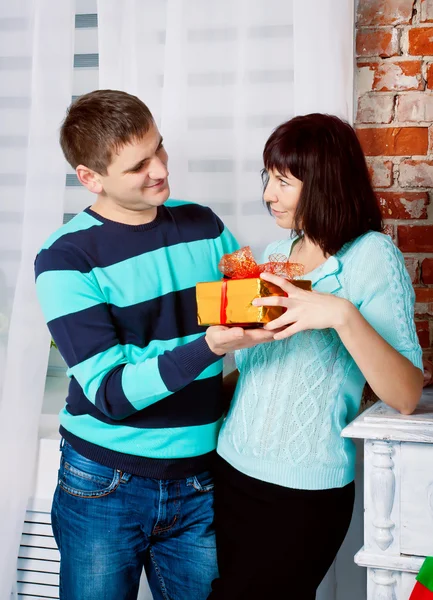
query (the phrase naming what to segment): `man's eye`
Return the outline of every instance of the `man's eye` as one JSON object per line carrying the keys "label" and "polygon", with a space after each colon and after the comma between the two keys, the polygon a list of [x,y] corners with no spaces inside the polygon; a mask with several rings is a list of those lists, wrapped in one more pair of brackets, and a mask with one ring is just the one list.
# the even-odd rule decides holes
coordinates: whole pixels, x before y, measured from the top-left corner
{"label": "man's eye", "polygon": [[164,148],[164,144],[162,143],[158,146],[157,151],[158,152]]}

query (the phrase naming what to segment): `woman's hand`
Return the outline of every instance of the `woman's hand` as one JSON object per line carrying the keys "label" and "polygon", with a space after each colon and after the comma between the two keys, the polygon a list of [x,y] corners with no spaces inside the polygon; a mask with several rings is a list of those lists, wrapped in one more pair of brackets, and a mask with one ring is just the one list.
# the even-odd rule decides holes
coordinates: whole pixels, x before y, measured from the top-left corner
{"label": "woman's hand", "polygon": [[345,324],[351,312],[356,309],[350,302],[332,295],[318,292],[302,290],[283,278],[269,273],[262,273],[261,278],[280,287],[288,296],[274,296],[254,299],[253,306],[281,306],[287,309],[281,316],[266,325],[265,329],[273,331],[283,327],[285,328],[274,335],[274,340],[280,340],[291,336],[301,331],[312,329],[339,328]]}
{"label": "woman's hand", "polygon": [[262,275],[263,279],[275,284],[288,294],[288,297],[272,297],[256,299],[253,303],[259,305],[287,307],[287,311],[282,316],[266,325],[267,330],[273,331],[277,328],[285,326],[284,330],[275,334],[273,339],[283,339],[303,330],[314,329],[335,328],[342,342],[356,363],[375,394],[382,400],[404,414],[411,414],[420,399],[423,381],[423,373],[393,347],[374,329],[353,304],[346,300],[327,294],[306,291],[298,288],[282,278],[267,273]]}

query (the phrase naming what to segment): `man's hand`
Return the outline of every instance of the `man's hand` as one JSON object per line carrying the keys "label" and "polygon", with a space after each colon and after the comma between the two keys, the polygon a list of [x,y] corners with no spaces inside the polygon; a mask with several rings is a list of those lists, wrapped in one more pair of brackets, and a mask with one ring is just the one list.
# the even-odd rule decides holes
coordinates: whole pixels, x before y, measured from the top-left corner
{"label": "man's hand", "polygon": [[210,326],[206,332],[206,341],[211,351],[220,356],[233,351],[254,346],[258,344],[274,341],[274,337],[275,331],[268,331],[261,328],[249,329],[244,330],[240,327]]}

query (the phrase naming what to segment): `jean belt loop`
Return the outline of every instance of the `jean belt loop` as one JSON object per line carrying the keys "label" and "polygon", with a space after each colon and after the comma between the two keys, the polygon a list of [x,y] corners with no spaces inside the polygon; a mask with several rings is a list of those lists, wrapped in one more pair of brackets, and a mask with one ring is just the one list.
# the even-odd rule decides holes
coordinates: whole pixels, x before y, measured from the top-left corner
{"label": "jean belt loop", "polygon": [[59,448],[59,449],[61,452],[65,444],[65,440],[62,436],[61,438]]}

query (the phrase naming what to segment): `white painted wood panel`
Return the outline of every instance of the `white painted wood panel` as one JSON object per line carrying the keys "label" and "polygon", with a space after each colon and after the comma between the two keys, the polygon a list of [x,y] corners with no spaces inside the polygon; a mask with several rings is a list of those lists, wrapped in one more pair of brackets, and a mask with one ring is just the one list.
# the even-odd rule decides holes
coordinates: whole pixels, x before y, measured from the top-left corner
{"label": "white painted wood panel", "polygon": [[410,555],[433,555],[433,446],[429,444],[422,444],[408,443],[402,445],[402,451],[401,455],[402,463],[401,517],[401,552]]}
{"label": "white painted wood panel", "polygon": [[425,555],[433,555],[433,388],[425,390],[419,406],[413,415],[404,416],[382,403],[378,403],[359,417],[343,431],[343,436],[363,439],[365,452],[364,465],[365,484],[364,505],[365,516],[364,529],[364,545],[355,556],[355,563],[367,569],[367,600],[408,600],[415,584],[415,578],[423,562]]}
{"label": "white painted wood panel", "polygon": [[54,586],[34,584],[32,583],[23,583],[17,582],[17,592],[19,597],[26,595],[34,597],[48,599],[46,598],[55,599],[59,599],[59,592],[58,587]]}
{"label": "white painted wood panel", "polygon": [[57,549],[52,549],[37,547],[20,546],[19,554],[19,558],[26,558],[42,560],[47,561],[60,561],[60,555]]}
{"label": "white painted wood panel", "polygon": [[46,561],[31,559],[20,558],[17,563],[18,569],[24,571],[26,570],[38,572],[58,574],[60,569],[60,563],[52,561]]}
{"label": "white painted wood panel", "polygon": [[45,571],[35,572],[30,571],[27,569],[22,570],[17,570],[17,582],[28,583],[46,585],[55,586],[59,587],[59,578],[58,574],[49,573]]}

